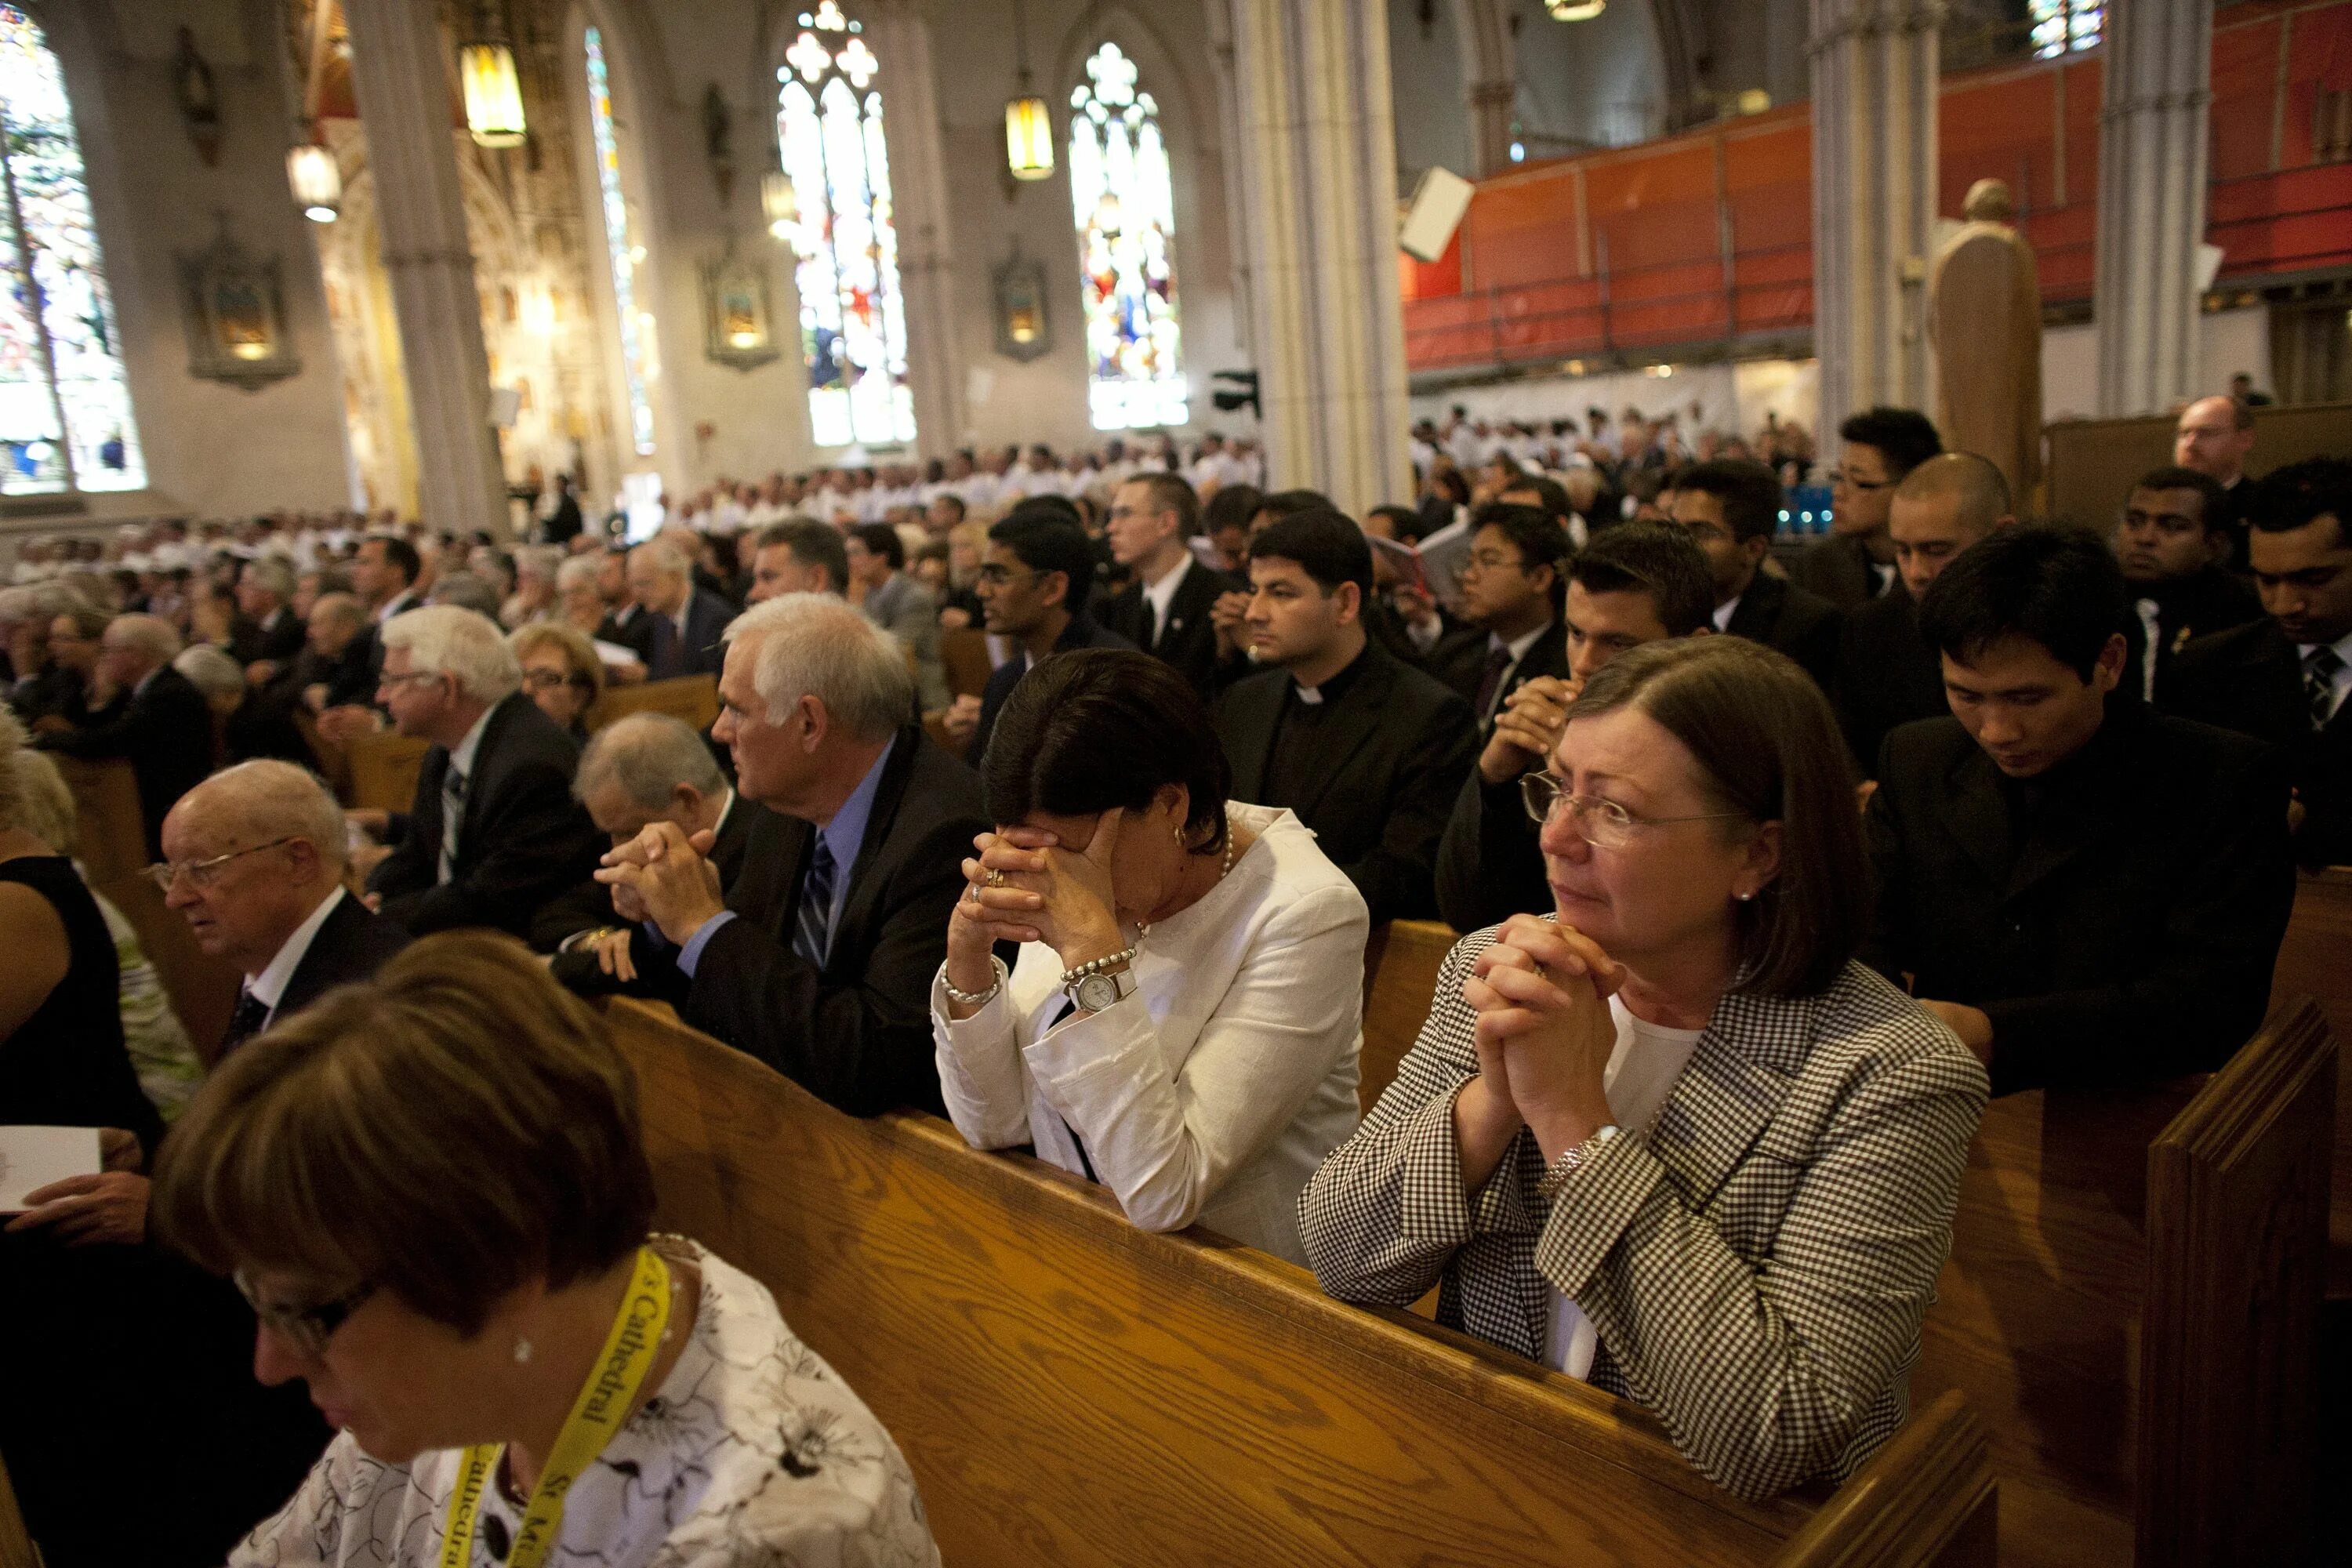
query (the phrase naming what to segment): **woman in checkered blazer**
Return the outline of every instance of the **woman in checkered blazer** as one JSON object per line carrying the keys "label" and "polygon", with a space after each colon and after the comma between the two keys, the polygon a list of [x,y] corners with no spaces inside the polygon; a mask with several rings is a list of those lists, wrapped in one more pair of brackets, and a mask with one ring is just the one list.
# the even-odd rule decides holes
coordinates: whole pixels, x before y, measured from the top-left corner
{"label": "woman in checkered blazer", "polygon": [[1827,703],[1795,663],[1752,641],[1708,637],[1642,646],[1593,674],[1571,712],[1551,768],[1523,782],[1557,906],[1557,919],[1523,916],[1461,941],[1445,963],[1423,1034],[1361,1129],[1324,1161],[1300,1200],[1305,1247],[1326,1290],[1346,1300],[1402,1306],[1439,1285],[1438,1320],[1641,1404],[1705,1475],[1739,1497],[1762,1498],[1817,1477],[1846,1477],[1898,1427],[1907,1410],[1907,1373],[1949,1239],[1961,1170],[1988,1089],[1984,1068],[1939,1022],[1854,959],[1869,916],[1870,888],[1847,755]]}

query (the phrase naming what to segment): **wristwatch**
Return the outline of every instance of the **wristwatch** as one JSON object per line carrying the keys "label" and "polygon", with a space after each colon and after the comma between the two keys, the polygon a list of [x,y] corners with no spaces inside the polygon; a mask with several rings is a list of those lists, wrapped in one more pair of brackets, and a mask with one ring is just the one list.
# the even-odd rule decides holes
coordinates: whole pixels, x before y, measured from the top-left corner
{"label": "wristwatch", "polygon": [[1134,993],[1137,984],[1131,967],[1138,950],[1131,946],[1122,952],[1086,963],[1062,973],[1061,987],[1076,1008],[1090,1013],[1101,1013]]}

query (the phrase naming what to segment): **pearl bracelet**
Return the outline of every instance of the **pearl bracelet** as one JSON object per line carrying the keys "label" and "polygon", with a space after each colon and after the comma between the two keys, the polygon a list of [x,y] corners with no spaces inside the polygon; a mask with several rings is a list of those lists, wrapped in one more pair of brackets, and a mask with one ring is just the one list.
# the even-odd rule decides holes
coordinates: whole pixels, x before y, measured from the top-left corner
{"label": "pearl bracelet", "polygon": [[1120,952],[1086,963],[1063,972],[1059,984],[1066,988],[1090,975],[1100,973],[1124,963],[1131,963],[1139,951],[1139,947],[1131,945]]}

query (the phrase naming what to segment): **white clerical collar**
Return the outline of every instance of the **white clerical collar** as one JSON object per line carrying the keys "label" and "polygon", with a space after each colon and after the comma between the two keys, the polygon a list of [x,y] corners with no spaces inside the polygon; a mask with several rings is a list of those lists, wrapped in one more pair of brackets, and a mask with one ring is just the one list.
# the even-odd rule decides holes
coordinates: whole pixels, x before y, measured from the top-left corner
{"label": "white clerical collar", "polygon": [[247,977],[246,991],[274,1013],[283,994],[320,928],[344,897],[344,889],[339,884],[331,888],[310,915],[292,932],[259,974]]}

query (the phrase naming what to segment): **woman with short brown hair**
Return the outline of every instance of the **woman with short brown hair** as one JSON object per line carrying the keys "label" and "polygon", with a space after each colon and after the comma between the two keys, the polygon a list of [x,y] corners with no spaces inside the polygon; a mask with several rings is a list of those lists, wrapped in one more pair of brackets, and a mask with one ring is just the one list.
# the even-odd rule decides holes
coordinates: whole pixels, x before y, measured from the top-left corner
{"label": "woman with short brown hair", "polygon": [[521,668],[523,689],[540,708],[578,741],[585,741],[587,718],[601,698],[604,685],[604,671],[591,637],[559,621],[542,620],[521,626],[507,639]]}
{"label": "woman with short brown hair", "polygon": [[516,942],[478,933],[448,933],[416,942],[366,984],[343,988],[240,1048],[216,1069],[165,1147],[157,1179],[155,1221],[163,1238],[238,1281],[260,1320],[255,1370],[270,1384],[300,1378],[340,1435],[297,1496],[234,1554],[233,1564],[376,1563],[421,1568],[450,1562],[703,1567],[800,1557],[891,1564],[937,1562],[910,1474],[887,1434],[822,1361],[790,1334],[766,1289],[688,1240],[648,1237],[655,1191],[640,1136],[635,1079],[602,1025]]}
{"label": "woman with short brown hair", "polygon": [[1940,1022],[1857,961],[1870,894],[1847,753],[1825,700],[1795,663],[1742,637],[1707,637],[1653,643],[1624,652],[1588,679],[1546,770],[1522,781],[1557,909],[1465,937],[1448,957],[1423,1033],[1357,1135],[1322,1163],[1301,1199],[1305,1247],[1326,1289],[1346,1300],[1403,1305],[1439,1286],[1438,1320],[1643,1405],[1706,1476],[1744,1498],[1852,1473],[1901,1425],[1922,1322],[1948,1247],[1961,1168],[1988,1090],[1983,1068]]}

